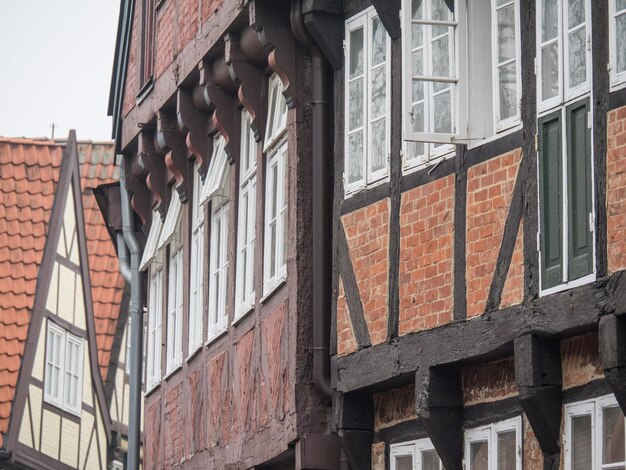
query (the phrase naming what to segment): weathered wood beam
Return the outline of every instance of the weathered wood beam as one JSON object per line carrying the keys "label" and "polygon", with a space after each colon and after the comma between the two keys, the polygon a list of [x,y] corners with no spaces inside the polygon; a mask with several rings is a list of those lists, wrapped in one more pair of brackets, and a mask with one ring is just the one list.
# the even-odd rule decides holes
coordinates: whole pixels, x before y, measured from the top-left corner
{"label": "weathered wood beam", "polygon": [[186,202],[188,198],[190,183],[185,177],[187,174],[187,149],[183,134],[178,130],[176,116],[174,112],[162,110],[157,113],[157,130],[155,142],[155,148],[160,154],[165,156],[165,163],[167,168],[171,173],[176,181],[175,188],[182,202]]}
{"label": "weathered wood beam", "polygon": [[558,456],[560,452],[560,433],[562,402],[562,380],[560,343],[558,339],[550,341],[544,341],[532,334],[526,334],[515,339],[514,344],[515,376],[516,383],[519,390],[521,404],[542,450],[545,455],[553,455]]}
{"label": "weathered wood beam", "polygon": [[152,194],[154,202],[151,206],[152,210],[158,210],[162,218],[165,218],[169,203],[169,199],[167,195],[167,169],[163,157],[157,153],[154,143],[155,135],[151,132],[143,129],[139,136],[138,143],[138,154],[137,159],[139,163],[146,171],[145,181],[148,188]]}
{"label": "weathered wood beam", "polygon": [[600,355],[605,377],[619,404],[622,410],[626,414],[626,317],[614,314],[609,314],[600,319],[599,334]]}
{"label": "weathered wood beam", "polygon": [[420,420],[432,442],[444,466],[448,470],[462,469],[463,455],[463,400],[460,368],[452,366],[453,367],[420,367],[417,371],[415,377],[415,400],[416,412]]}
{"label": "weathered wood beam", "polygon": [[208,131],[208,123],[210,118],[208,114],[195,106],[192,91],[179,88],[177,91],[177,105],[176,112],[178,127],[187,136],[185,141],[190,153],[199,163],[199,172],[204,180],[208,169],[208,163],[212,150],[212,139],[209,138]]}
{"label": "weathered wood beam", "polygon": [[400,38],[401,34],[400,13],[401,0],[372,0],[372,3],[380,19],[391,38],[395,40]]}
{"label": "weathered wood beam", "polygon": [[304,21],[309,33],[313,38],[333,69],[337,70],[343,67],[344,60],[343,47],[344,19],[343,15],[330,13],[322,11],[313,11],[304,15]]}
{"label": "weathered wood beam", "polygon": [[372,394],[362,393],[343,394],[336,392],[333,396],[333,423],[336,432],[340,439],[342,448],[352,468],[362,470],[371,470],[371,449],[374,431],[374,410]]}

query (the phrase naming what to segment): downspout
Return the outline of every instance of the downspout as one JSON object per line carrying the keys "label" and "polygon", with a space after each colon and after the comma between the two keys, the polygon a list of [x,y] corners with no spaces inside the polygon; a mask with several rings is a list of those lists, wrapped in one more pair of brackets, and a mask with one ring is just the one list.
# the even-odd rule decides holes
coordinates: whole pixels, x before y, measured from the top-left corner
{"label": "downspout", "polygon": [[313,255],[313,289],[312,293],[313,327],[313,382],[316,388],[327,401],[331,401],[332,393],[330,382],[330,362],[329,347],[331,330],[330,326],[331,304],[331,230],[330,217],[332,188],[329,184],[330,180],[328,169],[331,156],[329,150],[329,118],[328,114],[329,92],[329,67],[326,59],[311,37],[304,23],[301,0],[292,0],[290,17],[292,31],[297,40],[310,51],[312,73],[311,82],[312,116],[312,221]]}
{"label": "downspout", "polygon": [[131,283],[131,271],[129,255],[128,248],[125,241],[123,232],[117,232],[116,235],[117,246],[119,265],[119,270],[126,282]]}
{"label": "downspout", "polygon": [[[131,320],[130,375],[130,389],[127,470],[139,470],[140,455],[141,393],[142,383],[141,379],[143,340],[143,275],[139,270],[142,253],[142,249],[135,232],[134,216],[125,183],[124,162],[123,158],[120,162],[120,194],[123,231],[123,238],[125,249],[119,250],[120,258],[120,270],[124,276],[125,269],[128,268],[128,252],[130,256],[130,281],[131,291],[129,316]],[[123,256],[126,256],[126,268],[124,268]]]}

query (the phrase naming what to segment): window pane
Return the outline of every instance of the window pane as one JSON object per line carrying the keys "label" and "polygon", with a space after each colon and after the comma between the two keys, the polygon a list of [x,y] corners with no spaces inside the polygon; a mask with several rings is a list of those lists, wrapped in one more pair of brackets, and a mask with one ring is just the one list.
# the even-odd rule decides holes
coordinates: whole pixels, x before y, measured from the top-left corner
{"label": "window pane", "polygon": [[385,134],[386,120],[382,119],[371,125],[372,139],[371,168],[371,171],[377,171],[384,168],[386,159],[386,150],[385,152],[386,144],[386,136]]}
{"label": "window pane", "polygon": [[619,11],[626,9],[626,0],[617,0],[616,3],[616,10]]}
{"label": "window pane", "polygon": [[439,458],[435,450],[428,450],[430,451],[425,451],[421,453],[422,461],[422,470],[440,470],[440,463]]}
{"label": "window pane", "polygon": [[372,20],[372,65],[374,66],[385,62],[386,58],[386,32],[383,25],[381,21],[377,17]]}
{"label": "window pane", "polygon": [[447,2],[444,0],[432,0],[432,19],[440,21],[449,21],[453,19],[452,12],[448,6],[448,4],[453,5],[454,2]]}
{"label": "window pane", "polygon": [[572,28],[585,22],[585,11],[584,0],[569,0],[568,5],[568,27]]}
{"label": "window pane", "polygon": [[577,86],[585,82],[587,73],[586,68],[586,28],[581,28],[572,33],[569,34],[569,84],[570,88]]}
{"label": "window pane", "polygon": [[415,48],[420,47],[423,45],[424,25],[416,24],[412,24],[412,48]]}
{"label": "window pane", "polygon": [[471,443],[470,448],[470,470],[488,470],[488,441],[483,441],[481,442],[477,442]]}
{"label": "window pane", "polygon": [[511,64],[500,67],[498,71],[499,76],[500,110],[500,119],[504,120],[517,114],[517,101],[516,78],[516,62],[509,63]]}
{"label": "window pane", "polygon": [[396,457],[395,458],[395,469],[398,470],[413,470],[413,460],[412,456],[398,456]]}
{"label": "window pane", "polygon": [[558,44],[555,42],[542,48],[541,52],[542,74],[542,98],[545,100],[557,96],[559,88],[558,81]]}
{"label": "window pane", "polygon": [[[616,61],[617,73],[626,71],[626,14],[623,14],[616,18],[616,46],[615,44],[616,52]],[[622,8],[626,8],[626,0],[622,0]]]}
{"label": "window pane", "polygon": [[558,5],[557,0],[543,0],[542,21],[542,40],[544,42],[557,37],[558,33]]}
{"label": "window pane", "polygon": [[624,416],[619,407],[603,408],[603,433],[602,437],[603,443],[603,457],[602,464],[608,464],[622,462],[626,461],[625,452],[625,437]]}
{"label": "window pane", "polygon": [[362,166],[363,158],[363,137],[362,132],[358,132],[349,136],[348,172],[347,180],[349,184],[363,179],[363,170]]}
{"label": "window pane", "polygon": [[499,62],[503,62],[515,58],[515,10],[513,4],[509,6],[498,10],[498,52]]}
{"label": "window pane", "polygon": [[362,28],[350,32],[350,78],[363,74],[363,47],[364,43],[363,38],[364,33]]}
{"label": "window pane", "polygon": [[423,102],[413,105],[411,115],[412,127],[414,131],[424,131],[424,106]]}
{"label": "window pane", "polygon": [[422,4],[423,4],[422,0],[412,0],[412,18],[415,19],[422,19],[423,17],[423,8]]}
{"label": "window pane", "polygon": [[363,79],[359,79],[349,84],[349,130],[352,130],[362,126],[363,124]]}
{"label": "window pane", "polygon": [[452,119],[451,114],[452,110],[451,99],[451,91],[448,87],[448,91],[434,96],[433,102],[434,112],[434,131],[437,133],[448,133],[452,132]]}
{"label": "window pane", "polygon": [[432,75],[436,77],[450,77],[450,61],[449,40],[449,36],[446,35],[432,41],[432,53],[433,57],[432,68],[433,72]]}
{"label": "window pane", "polygon": [[497,434],[497,470],[516,470],[516,431],[508,431]]}
{"label": "window pane", "polygon": [[385,67],[379,67],[372,71],[371,78],[371,101],[372,99],[371,117],[374,118],[382,116],[386,114],[386,86]]}
{"label": "window pane", "polygon": [[572,470],[588,470],[592,468],[592,446],[591,423],[591,418],[590,414],[585,416],[579,416],[571,418],[572,428],[572,441],[571,445],[572,451],[572,459],[571,466]]}

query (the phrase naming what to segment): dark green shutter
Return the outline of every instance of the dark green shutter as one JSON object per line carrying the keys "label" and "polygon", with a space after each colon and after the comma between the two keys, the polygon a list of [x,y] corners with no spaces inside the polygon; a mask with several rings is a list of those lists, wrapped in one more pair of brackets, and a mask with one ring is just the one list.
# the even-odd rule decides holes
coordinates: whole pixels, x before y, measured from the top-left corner
{"label": "dark green shutter", "polygon": [[593,236],[590,225],[590,215],[592,211],[591,160],[591,141],[590,130],[588,126],[588,114],[589,108],[588,99],[567,108],[566,113],[567,136],[568,188],[568,277],[570,281],[584,276],[593,272]]}
{"label": "dark green shutter", "polygon": [[543,118],[539,122],[539,152],[540,216],[542,275],[542,288],[546,289],[561,284],[563,280],[562,275],[563,267],[562,240],[563,235],[562,226],[562,157],[561,118],[560,112]]}

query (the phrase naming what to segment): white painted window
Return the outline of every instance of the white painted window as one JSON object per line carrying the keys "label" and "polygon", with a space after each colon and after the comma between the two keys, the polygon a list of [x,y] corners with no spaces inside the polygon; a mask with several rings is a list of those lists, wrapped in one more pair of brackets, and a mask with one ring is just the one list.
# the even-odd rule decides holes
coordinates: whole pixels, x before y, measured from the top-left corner
{"label": "white painted window", "polygon": [[345,164],[344,177],[346,194],[388,177],[390,144],[391,52],[391,41],[374,8],[371,7],[346,22],[345,29],[346,58],[345,77]]}
{"label": "white painted window", "polygon": [[228,323],[228,318],[226,308],[227,301],[226,297],[227,289],[228,267],[229,205],[228,200],[223,197],[213,199],[212,205],[211,228],[209,284],[209,339],[215,338],[226,330]]}
{"label": "white painted window", "polygon": [[151,271],[149,295],[148,316],[148,331],[146,373],[147,389],[151,389],[160,383],[161,377],[162,318],[163,309],[163,270],[152,267]]}
{"label": "white painted window", "polygon": [[253,308],[255,299],[255,283],[254,262],[256,223],[256,143],[250,124],[250,116],[246,111],[242,111],[241,150],[239,165],[239,195],[238,210],[237,243],[236,315],[237,319]]}
{"label": "white painted window", "polygon": [[182,362],[182,325],[183,303],[183,254],[182,245],[177,245],[175,240],[170,244],[169,251],[170,249],[168,268],[168,286],[167,295],[168,301],[167,324],[167,360],[166,371],[169,373],[176,369]]}
{"label": "white painted window", "polygon": [[69,412],[80,415],[82,406],[83,345],[83,339],[70,333],[64,329],[49,321],[47,334],[46,351],[45,400]]}
{"label": "white painted window", "polygon": [[204,305],[203,300],[204,254],[204,218],[205,206],[200,203],[200,198],[202,190],[202,180],[199,173],[199,166],[197,162],[194,166],[192,209],[192,228],[191,245],[190,268],[190,307],[188,328],[189,344],[189,355],[193,354],[196,350],[202,346],[203,332]]}
{"label": "white painted window", "polygon": [[429,438],[419,439],[419,440],[390,445],[390,458],[391,470],[443,470],[443,466],[435,449]]}
{"label": "white painted window", "polygon": [[267,157],[266,176],[264,247],[264,295],[268,295],[284,280],[287,274],[287,267],[286,263],[288,232],[288,215],[287,211],[288,201],[288,176],[287,153],[287,142],[285,141]]}
{"label": "white painted window", "polygon": [[609,29],[610,37],[610,60],[611,86],[620,86],[626,84],[626,0],[609,0],[610,10],[610,25]]}
{"label": "white painted window", "polygon": [[588,0],[537,0],[537,71],[538,81],[537,92],[539,113],[577,98],[588,92],[590,88],[591,66],[591,46],[590,5]]}
{"label": "white painted window", "polygon": [[565,431],[563,437],[563,445],[565,457],[565,470],[583,470],[592,469],[623,470],[626,465],[625,451],[626,447],[625,428],[625,418],[613,395],[609,395],[598,398],[566,405],[565,410]]}
{"label": "white painted window", "polygon": [[280,140],[286,131],[287,119],[287,107],[285,99],[283,95],[283,86],[279,77],[275,73],[269,80],[268,89],[269,93],[268,108],[268,114],[264,147],[264,151],[268,151],[272,147]]}
{"label": "white painted window", "polygon": [[464,459],[467,470],[522,470],[522,424],[521,417],[511,419],[465,431],[465,444]]}

